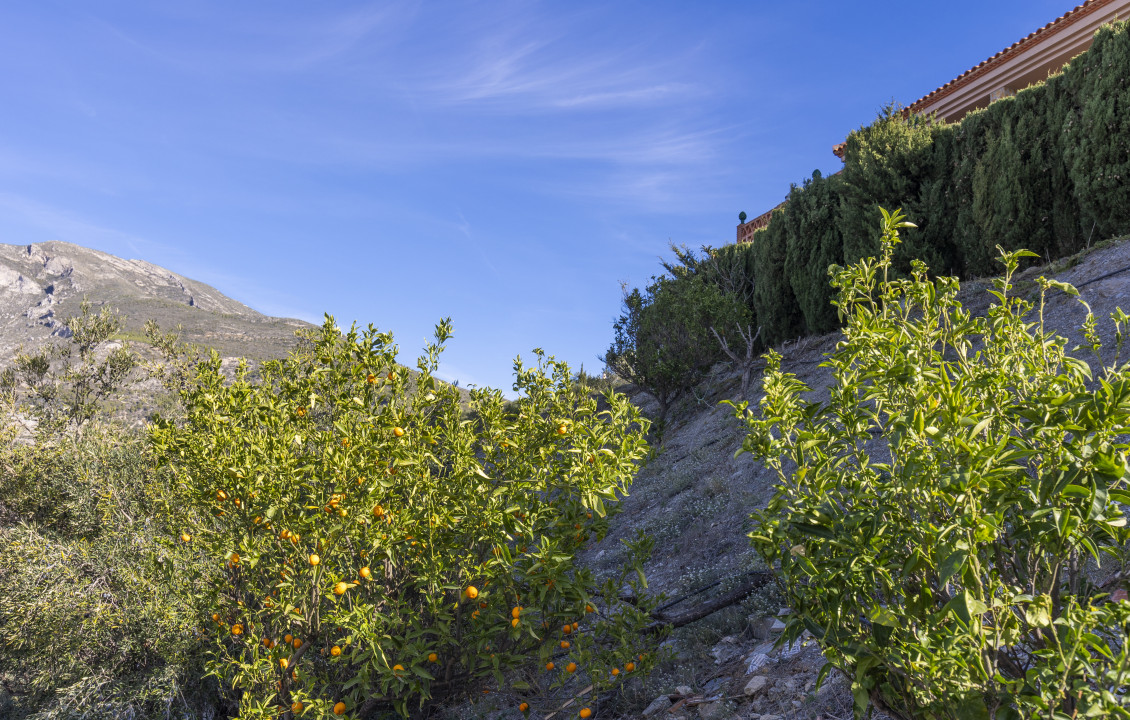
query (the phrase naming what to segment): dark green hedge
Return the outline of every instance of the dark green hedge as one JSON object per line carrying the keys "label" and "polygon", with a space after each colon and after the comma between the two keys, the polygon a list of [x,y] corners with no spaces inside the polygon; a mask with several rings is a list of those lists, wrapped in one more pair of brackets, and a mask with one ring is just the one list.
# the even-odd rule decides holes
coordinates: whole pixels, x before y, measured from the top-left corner
{"label": "dark green hedge", "polygon": [[846,142],[844,172],[823,179],[818,172],[801,186],[793,186],[784,210],[774,213],[767,228],[756,233],[752,242],[731,252],[750,257],[754,271],[752,297],[763,339],[770,344],[836,328],[827,273],[829,265],[851,263],[878,252],[880,207],[901,208],[918,227],[907,231],[895,257],[895,269],[908,270],[911,259],[923,259],[934,273],[970,277],[997,274],[997,244],[1008,250],[1027,248],[1047,260],[1075,253],[1092,241],[1130,233],[1130,26],[1122,21],[1100,29],[1091,48],[1054,77],[948,125],[888,109],[874,123],[851,133]]}

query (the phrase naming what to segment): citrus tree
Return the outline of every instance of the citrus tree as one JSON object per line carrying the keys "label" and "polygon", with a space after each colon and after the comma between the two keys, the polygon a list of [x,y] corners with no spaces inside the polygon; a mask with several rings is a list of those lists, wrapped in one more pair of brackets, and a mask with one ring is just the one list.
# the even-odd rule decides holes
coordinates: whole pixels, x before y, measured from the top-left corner
{"label": "citrus tree", "polygon": [[[1006,272],[991,292],[997,301],[982,318],[961,309],[956,278],[927,279],[925,265],[915,260],[911,277],[888,281],[892,252],[905,218],[885,212],[880,258],[832,270],[844,336],[825,364],[834,376],[827,401],[805,400],[809,387],[781,369],[779,355],[771,352],[759,413],[735,406],[751,430],[743,446],[777,472],[779,487],[767,507],[756,514],[752,543],[779,571],[794,613],[783,636],[791,641],[807,629],[821,643],[828,661],[851,680],[858,717],[874,702],[899,718],[1037,718],[1130,717],[1126,694],[1130,687],[1130,602],[1110,602],[1126,559],[1130,420],[1130,366],[1111,364],[1096,370],[1066,352],[1066,341],[1043,327],[1045,295],[1052,290],[1079,296],[1072,286],[1041,278],[1032,289],[1039,305],[1015,294],[1011,279],[1025,251],[1002,254]],[[1086,350],[1103,350],[1090,310],[1082,329]],[[1119,340],[1129,318],[1119,310],[1113,316]]]}
{"label": "citrus tree", "polygon": [[647,602],[626,606],[617,599],[623,584],[641,583],[646,540],[635,543],[624,574],[598,582],[575,564],[576,551],[604,532],[645,453],[647,423],[623,395],[589,396],[575,384],[567,366],[538,352],[535,368],[515,361],[517,401],[509,402],[496,390],[474,390],[463,403],[458,390],[433,377],[451,324],[445,319],[413,372],[398,364],[391,335],[373,330],[341,332],[329,318],[305,346],[284,360],[263,364],[258,382],[241,369],[227,382],[214,353],[184,390],[184,423],[158,421],[150,437],[162,464],[176,477],[186,525],[178,539],[222,570],[220,581],[208,584],[210,671],[235,692],[244,717],[364,716],[384,706],[402,713],[481,679],[507,683],[506,671],[535,662],[541,682],[508,681],[507,687],[518,692],[572,683],[585,671],[599,692],[645,670],[653,656],[638,646],[651,609]]}

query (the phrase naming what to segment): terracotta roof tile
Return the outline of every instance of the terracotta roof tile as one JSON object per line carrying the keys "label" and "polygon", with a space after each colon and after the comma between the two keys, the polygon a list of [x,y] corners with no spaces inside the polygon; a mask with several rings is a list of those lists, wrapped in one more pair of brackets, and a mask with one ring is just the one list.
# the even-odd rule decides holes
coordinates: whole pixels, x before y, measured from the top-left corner
{"label": "terracotta roof tile", "polygon": [[1036,42],[1062,30],[1083,17],[1108,4],[1113,0],[1086,0],[1086,1],[1008,47],[963,73],[949,82],[911,104],[907,109],[912,112],[916,112],[923,106],[955,90],[982,73],[1014,56]]}

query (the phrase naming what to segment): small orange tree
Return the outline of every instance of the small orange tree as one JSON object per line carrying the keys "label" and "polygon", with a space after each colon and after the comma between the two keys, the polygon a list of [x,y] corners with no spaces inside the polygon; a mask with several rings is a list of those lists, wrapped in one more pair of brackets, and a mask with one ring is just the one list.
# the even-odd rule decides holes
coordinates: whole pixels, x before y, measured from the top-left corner
{"label": "small orange tree", "polygon": [[[509,404],[497,390],[472,390],[469,408],[461,404],[459,390],[433,378],[451,321],[441,322],[415,373],[397,364],[392,336],[372,329],[341,334],[329,317],[304,348],[282,361],[266,363],[257,382],[243,368],[227,383],[216,355],[199,365],[196,378],[184,392],[185,423],[157,422],[150,438],[163,464],[177,476],[186,516],[199,519],[173,542],[192,543],[203,556],[223,565],[222,582],[209,585],[211,672],[237,693],[243,717],[363,715],[386,704],[406,716],[409,704],[446,694],[477,678],[494,677],[501,685],[504,671],[537,658],[542,668],[567,647],[596,668],[649,664],[638,646],[650,607],[625,605],[616,598],[625,578],[639,576],[647,541],[636,543],[623,573],[598,587],[590,573],[574,565],[575,554],[593,535],[602,536],[646,449],[645,421],[623,395],[610,394],[599,400],[574,387],[568,367],[540,353],[533,369],[515,362],[517,401]],[[600,672],[599,691],[625,679]],[[554,675],[550,683],[573,680]]]}

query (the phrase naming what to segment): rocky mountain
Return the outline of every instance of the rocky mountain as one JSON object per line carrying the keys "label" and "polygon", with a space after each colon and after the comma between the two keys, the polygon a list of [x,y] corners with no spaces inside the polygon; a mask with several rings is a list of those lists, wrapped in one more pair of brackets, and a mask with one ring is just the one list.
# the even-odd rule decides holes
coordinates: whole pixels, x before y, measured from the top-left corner
{"label": "rocky mountain", "polygon": [[108,305],[119,310],[125,319],[124,339],[142,339],[141,329],[149,318],[157,321],[164,331],[180,327],[183,340],[216,349],[222,356],[261,359],[283,356],[293,346],[295,330],[312,326],[300,320],[268,317],[206,285],[140,259],[125,260],[99,251],[64,242],[54,241],[29,245],[0,245],[0,362],[8,360],[20,346],[31,347],[67,334],[66,319],[78,313],[81,301],[86,298],[96,307]]}

